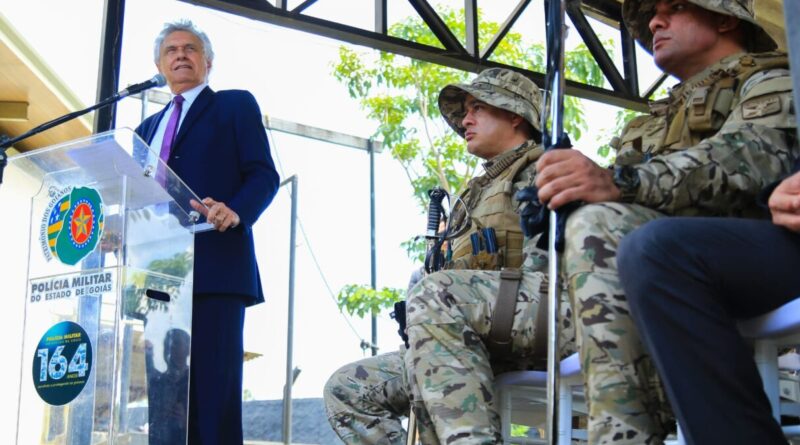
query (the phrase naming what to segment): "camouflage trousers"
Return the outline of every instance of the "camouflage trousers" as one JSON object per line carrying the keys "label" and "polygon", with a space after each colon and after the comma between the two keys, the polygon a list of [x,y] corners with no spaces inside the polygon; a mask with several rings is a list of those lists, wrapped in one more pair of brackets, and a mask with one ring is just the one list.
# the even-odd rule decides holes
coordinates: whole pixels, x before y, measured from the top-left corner
{"label": "camouflage trousers", "polygon": [[406,433],[401,423],[402,417],[407,416],[409,411],[409,392],[403,357],[406,348],[401,350],[364,359],[344,366],[335,372],[328,381],[325,386],[323,395],[329,423],[345,444],[406,445]]}
{"label": "camouflage trousers", "polygon": [[619,241],[627,234],[648,221],[666,216],[656,211],[636,204],[604,203],[583,206],[569,217],[566,228],[566,243],[563,261],[571,302],[576,318],[576,327],[589,413],[589,444],[661,444],[672,421],[672,414],[655,367],[644,348],[630,313],[629,306],[619,279],[616,257]]}
{"label": "camouflage trousers", "polygon": [[[407,329],[410,346],[404,357],[412,394],[411,398],[423,444],[502,444],[499,415],[495,403],[494,374],[507,371],[531,369],[534,361],[533,350],[536,314],[541,295],[546,295],[547,281],[544,272],[525,272],[521,281],[512,328],[513,343],[510,355],[503,358],[491,358],[484,342],[491,328],[493,311],[500,283],[500,271],[441,271],[428,276],[411,290],[407,303]],[[567,356],[575,351],[575,341],[570,308],[564,303],[562,310],[563,325],[561,331],[562,356]]]}

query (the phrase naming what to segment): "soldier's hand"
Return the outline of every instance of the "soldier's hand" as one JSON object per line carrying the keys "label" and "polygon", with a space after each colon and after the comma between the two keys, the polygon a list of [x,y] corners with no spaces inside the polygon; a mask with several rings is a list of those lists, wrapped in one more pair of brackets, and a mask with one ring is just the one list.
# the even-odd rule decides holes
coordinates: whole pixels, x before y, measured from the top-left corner
{"label": "soldier's hand", "polygon": [[770,196],[768,203],[772,216],[772,220],[774,224],[785,227],[796,232],[800,232],[800,171],[783,180],[775,189]]}
{"label": "soldier's hand", "polygon": [[582,201],[592,203],[597,202],[618,201],[622,194],[613,181],[613,172],[599,166],[580,152],[574,149],[558,149],[546,152],[537,162],[537,173],[535,183],[539,190],[539,199],[551,209],[556,209],[571,202]]}
{"label": "soldier's hand", "polygon": [[189,201],[193,208],[204,215],[209,223],[213,224],[215,229],[221,232],[225,232],[228,228],[234,228],[239,225],[240,221],[238,214],[222,202],[218,202],[208,196],[201,201],[205,206],[194,200]]}

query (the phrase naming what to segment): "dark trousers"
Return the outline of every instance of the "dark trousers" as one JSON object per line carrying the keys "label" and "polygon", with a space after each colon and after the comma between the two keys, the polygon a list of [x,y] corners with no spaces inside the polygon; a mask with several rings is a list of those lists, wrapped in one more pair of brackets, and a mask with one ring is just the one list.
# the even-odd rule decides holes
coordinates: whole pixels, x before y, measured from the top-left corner
{"label": "dark trousers", "polygon": [[766,221],[725,218],[666,218],[648,223],[624,239],[618,252],[618,265],[633,316],[645,345],[651,354],[664,382],[667,393],[689,444],[787,444],[779,426],[773,417],[749,346],[738,333],[736,321],[767,313],[800,296],[800,236]]}
{"label": "dark trousers", "polygon": [[189,445],[239,445],[243,444],[242,417],[243,330],[245,310],[245,299],[238,296],[208,295],[195,295],[193,305],[189,410]]}

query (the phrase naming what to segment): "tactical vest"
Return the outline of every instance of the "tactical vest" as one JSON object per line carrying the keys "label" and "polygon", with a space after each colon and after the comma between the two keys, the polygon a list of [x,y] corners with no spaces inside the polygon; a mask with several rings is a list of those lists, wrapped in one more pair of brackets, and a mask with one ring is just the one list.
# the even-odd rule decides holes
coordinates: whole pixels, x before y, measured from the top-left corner
{"label": "tactical vest", "polygon": [[622,138],[614,146],[619,149],[617,165],[632,165],[641,163],[653,156],[681,150],[697,145],[701,141],[717,133],[741,99],[741,88],[752,75],[761,71],[777,68],[788,68],[788,61],[786,55],[781,53],[764,53],[754,54],[746,53],[720,62],[709,68],[703,73],[671,90],[668,98],[651,103],[651,114],[633,119],[623,132]]}
{"label": "tactical vest", "polygon": [[[451,224],[457,231],[450,240],[451,257],[445,265],[445,269],[467,269],[498,270],[504,267],[520,267],[523,257],[522,250],[524,238],[521,230],[517,206],[513,199],[515,181],[520,172],[535,162],[543,152],[539,146],[530,141],[527,146],[487,167],[485,174],[470,181],[467,189],[454,206]],[[490,254],[484,249],[473,255],[473,240],[477,239],[485,246],[486,241],[482,229],[493,228],[497,243],[497,254]]]}

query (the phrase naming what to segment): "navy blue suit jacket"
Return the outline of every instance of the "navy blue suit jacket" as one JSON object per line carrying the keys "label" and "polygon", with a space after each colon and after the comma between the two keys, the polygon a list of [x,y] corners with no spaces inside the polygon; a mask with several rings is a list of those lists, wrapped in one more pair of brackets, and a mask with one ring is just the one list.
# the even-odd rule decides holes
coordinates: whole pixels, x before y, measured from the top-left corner
{"label": "navy blue suit jacket", "polygon": [[[195,100],[184,118],[172,147],[168,165],[200,198],[210,197],[217,201],[223,202],[240,216],[240,225],[225,232],[211,231],[197,234],[195,238],[194,294],[235,294],[247,297],[248,304],[264,302],[254,247],[251,227],[273,199],[279,185],[279,176],[275,170],[257,102],[250,92],[239,90],[214,91],[206,87]],[[135,131],[150,144],[166,108],[147,118]]]}

